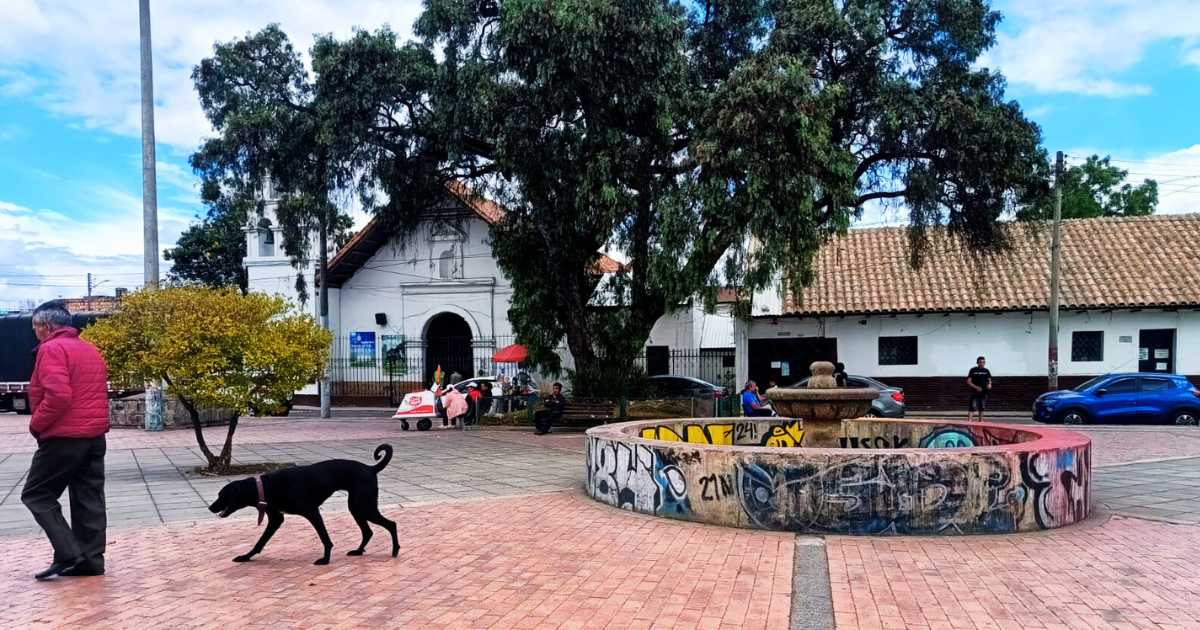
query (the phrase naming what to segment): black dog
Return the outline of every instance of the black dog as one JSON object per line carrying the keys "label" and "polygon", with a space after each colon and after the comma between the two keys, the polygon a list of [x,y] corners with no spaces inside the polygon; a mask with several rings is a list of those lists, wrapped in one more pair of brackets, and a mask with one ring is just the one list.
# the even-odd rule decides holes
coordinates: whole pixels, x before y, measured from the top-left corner
{"label": "black dog", "polygon": [[362,555],[373,533],[367,521],[383,526],[392,536],[392,557],[398,556],[399,547],[396,524],[381,515],[378,509],[378,474],[389,462],[393,453],[392,445],[382,444],[373,451],[377,463],[372,466],[349,460],[330,460],[310,465],[287,468],[256,477],[230,482],[219,491],[218,497],[208,509],[224,518],[242,508],[258,506],[260,525],[264,514],[268,517],[267,527],[250,552],[233,558],[235,562],[246,562],[259,553],[284,521],[284,512],[303,516],[313,525],[324,547],[324,555],[314,563],[320,565],[328,564],[333,546],[319,511],[320,506],[337,490],[348,491],[348,507],[362,533],[362,541],[359,547],[347,553],[352,556]]}

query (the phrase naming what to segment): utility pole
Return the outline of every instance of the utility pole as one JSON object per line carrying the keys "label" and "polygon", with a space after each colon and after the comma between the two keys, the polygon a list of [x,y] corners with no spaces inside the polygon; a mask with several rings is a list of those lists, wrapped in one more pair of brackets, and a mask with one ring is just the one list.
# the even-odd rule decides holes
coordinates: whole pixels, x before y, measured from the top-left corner
{"label": "utility pole", "polygon": [[[319,310],[321,327],[325,330],[329,330],[328,301],[328,267],[327,216],[324,216],[326,209],[322,208],[323,217],[320,223],[319,248]],[[329,365],[327,364],[320,382],[320,418],[331,418],[331,401]]]}
{"label": "utility pole", "polygon": [[89,313],[92,311],[92,301],[91,301],[93,290],[93,275],[89,272],[87,275],[87,294],[86,307]]}
{"label": "utility pole", "polygon": [[[156,169],[151,33],[149,0],[139,0],[141,89],[142,139],[144,264],[144,285],[146,289],[157,289],[159,278],[159,250],[157,226]],[[144,429],[151,431],[160,431],[164,428],[162,415],[163,401],[161,386],[156,382],[148,382],[146,386]]]}
{"label": "utility pole", "polygon": [[1057,151],[1054,174],[1054,209],[1052,231],[1050,273],[1049,320],[1048,373],[1048,391],[1058,390],[1058,350],[1060,279],[1061,275],[1061,222],[1062,180],[1064,156],[1062,151]]}

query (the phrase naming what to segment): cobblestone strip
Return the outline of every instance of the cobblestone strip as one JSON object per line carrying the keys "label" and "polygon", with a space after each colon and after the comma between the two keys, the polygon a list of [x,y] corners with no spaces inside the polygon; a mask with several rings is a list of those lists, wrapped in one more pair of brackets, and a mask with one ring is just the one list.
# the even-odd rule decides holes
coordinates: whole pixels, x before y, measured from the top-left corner
{"label": "cobblestone strip", "polygon": [[825,540],[818,537],[797,535],[795,541],[795,546],[792,581],[792,594],[790,630],[834,630],[833,604]]}

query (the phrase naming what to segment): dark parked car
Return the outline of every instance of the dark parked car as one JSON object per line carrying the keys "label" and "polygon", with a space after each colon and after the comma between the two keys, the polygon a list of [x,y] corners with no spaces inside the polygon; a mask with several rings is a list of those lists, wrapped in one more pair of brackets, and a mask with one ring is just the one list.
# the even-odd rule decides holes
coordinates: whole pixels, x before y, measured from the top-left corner
{"label": "dark parked car", "polygon": [[[868,388],[877,390],[880,394],[872,403],[871,410],[867,412],[866,417],[904,418],[905,414],[905,406],[903,389],[887,385],[877,380],[864,376],[848,375],[847,387],[854,388]],[[810,379],[806,378],[790,386],[793,387],[806,387]]]}
{"label": "dark parked car", "polygon": [[723,387],[709,383],[700,379],[686,376],[664,375],[656,375],[647,378],[652,394],[665,398],[721,398],[727,394],[727,390]]}
{"label": "dark parked car", "polygon": [[1071,390],[1062,390],[1043,394],[1034,402],[1033,415],[1035,420],[1046,423],[1080,424],[1105,422],[1134,423],[1168,422],[1180,425],[1196,425],[1200,412],[1200,392],[1184,376],[1158,373],[1126,373],[1105,375],[1094,378]]}

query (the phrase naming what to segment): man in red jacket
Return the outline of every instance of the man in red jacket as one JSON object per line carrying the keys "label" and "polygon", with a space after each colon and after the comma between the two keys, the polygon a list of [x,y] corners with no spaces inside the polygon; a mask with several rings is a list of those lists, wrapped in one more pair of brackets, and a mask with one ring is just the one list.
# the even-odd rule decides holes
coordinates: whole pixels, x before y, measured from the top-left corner
{"label": "man in red jacket", "polygon": [[[97,348],[79,338],[79,331],[71,326],[71,316],[61,302],[48,302],[34,310],[32,327],[40,343],[28,391],[31,412],[30,431],[39,444],[20,498],[46,533],[54,551],[52,565],[34,576],[40,581],[58,575],[103,575],[106,521],[104,486],[105,433],[109,430],[106,366]],[[71,525],[64,517],[58,500],[65,489],[69,490]]]}

